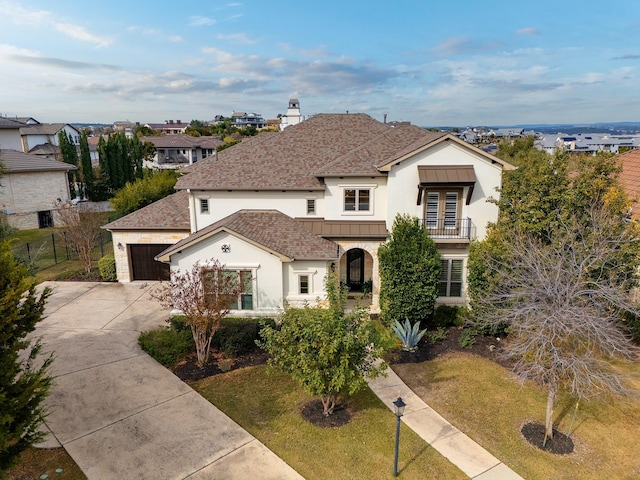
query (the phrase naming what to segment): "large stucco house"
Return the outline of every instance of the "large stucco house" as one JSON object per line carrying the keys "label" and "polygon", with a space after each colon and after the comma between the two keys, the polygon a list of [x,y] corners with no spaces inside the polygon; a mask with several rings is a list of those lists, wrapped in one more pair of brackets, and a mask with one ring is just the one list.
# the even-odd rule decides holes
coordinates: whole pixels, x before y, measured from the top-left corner
{"label": "large stucco house", "polygon": [[194,263],[216,259],[246,280],[246,286],[235,307],[237,315],[266,315],[276,313],[285,304],[311,303],[324,296],[324,277],[330,269],[336,270],[354,292],[372,283],[372,312],[378,309],[379,276],[377,250],[386,240],[397,213],[418,216],[440,249],[442,260],[440,303],[464,303],[466,299],[466,269],[470,240],[485,237],[487,223],[497,219],[497,206],[486,199],[498,196],[502,172],[512,166],[448,134],[433,132],[411,125],[392,126],[362,114],[320,114],[277,133],[260,134],[189,167],[176,185],[177,193],[106,226],[112,232],[119,282],[166,277],[170,270],[189,271]]}

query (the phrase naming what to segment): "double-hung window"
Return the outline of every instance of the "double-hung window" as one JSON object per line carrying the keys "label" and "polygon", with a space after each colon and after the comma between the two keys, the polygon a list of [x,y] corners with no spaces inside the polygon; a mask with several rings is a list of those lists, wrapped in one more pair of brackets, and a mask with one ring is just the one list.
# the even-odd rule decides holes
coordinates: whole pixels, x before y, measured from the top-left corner
{"label": "double-hung window", "polygon": [[463,259],[441,259],[441,269],[439,281],[438,296],[443,297],[462,297],[463,264]]}
{"label": "double-hung window", "polygon": [[349,212],[353,212],[357,211],[362,212],[369,212],[371,208],[370,202],[371,194],[371,189],[344,189],[344,211]]}
{"label": "double-hung window", "polygon": [[[209,270],[205,269],[202,276],[205,299],[211,302],[214,306],[217,296],[225,296],[229,302],[231,310],[253,310],[253,276],[251,270],[223,270],[219,271],[219,275],[224,276],[224,281],[219,281],[213,274],[213,270]],[[224,292],[224,285],[228,284],[227,280],[232,280],[234,285],[239,281],[241,286],[237,295]]]}

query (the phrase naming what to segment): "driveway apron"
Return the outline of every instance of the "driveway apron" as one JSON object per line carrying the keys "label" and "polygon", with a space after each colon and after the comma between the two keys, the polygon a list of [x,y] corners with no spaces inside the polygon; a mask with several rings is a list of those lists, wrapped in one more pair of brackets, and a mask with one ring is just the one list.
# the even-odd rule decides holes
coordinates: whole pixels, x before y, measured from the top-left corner
{"label": "driveway apron", "polygon": [[174,375],[143,352],[137,344],[138,333],[162,326],[169,314],[148,294],[154,284],[135,283],[45,282],[53,291],[46,308],[47,318],[39,324],[35,334],[42,338],[45,353],[53,352],[55,357],[51,370],[55,380],[47,402],[50,413],[46,423],[49,433],[42,447],[63,446],[90,480],[113,479],[296,479],[303,478],[252,436]]}

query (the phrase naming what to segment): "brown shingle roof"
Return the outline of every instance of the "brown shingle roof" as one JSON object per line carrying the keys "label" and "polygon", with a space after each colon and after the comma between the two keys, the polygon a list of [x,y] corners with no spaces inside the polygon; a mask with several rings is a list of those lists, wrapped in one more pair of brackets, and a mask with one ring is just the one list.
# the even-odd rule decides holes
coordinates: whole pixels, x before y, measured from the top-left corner
{"label": "brown shingle roof", "polygon": [[180,191],[164,198],[110,223],[102,227],[109,230],[159,230],[190,231],[190,223],[188,205],[188,193],[185,191]]}
{"label": "brown shingle roof", "polygon": [[632,209],[632,213],[635,217],[640,214],[640,149],[636,148],[618,156],[618,160],[621,162],[622,170],[619,176],[619,181],[625,191],[629,196],[633,202]]}
{"label": "brown shingle roof", "polygon": [[439,132],[431,132],[416,126],[399,126],[397,127],[389,127],[383,132],[368,142],[327,164],[314,172],[318,176],[347,176],[380,175],[379,167],[399,158],[409,152],[414,151],[420,147],[430,143],[447,134]]}
{"label": "brown shingle roof", "polygon": [[[46,124],[41,124],[35,125],[23,126],[20,130],[21,135],[55,135],[66,126],[69,125],[64,123],[50,123]],[[71,128],[77,129],[69,124]]]}
{"label": "brown shingle roof", "polygon": [[73,165],[35,155],[27,154],[16,150],[4,149],[0,151],[0,162],[3,163],[10,173],[45,171],[67,171],[77,169]]}
{"label": "brown shingle roof", "polygon": [[313,174],[326,165],[384,134],[392,128],[364,114],[320,114],[278,133],[262,138],[264,133],[219,153],[218,160],[208,159],[189,169],[190,173],[177,181],[176,189],[235,190],[324,190],[324,183]]}
{"label": "brown shingle roof", "polygon": [[172,134],[174,135],[152,136],[141,137],[142,142],[149,141],[157,148],[191,148],[196,147],[213,149],[225,143],[218,138],[210,136],[196,137],[184,134]]}
{"label": "brown shingle roof", "polygon": [[246,239],[290,260],[335,260],[339,258],[340,249],[336,243],[313,234],[292,218],[276,210],[240,210],[227,217],[212,224],[184,239],[159,254],[156,258],[164,257],[161,261],[168,261],[170,255],[199,242],[223,230]]}

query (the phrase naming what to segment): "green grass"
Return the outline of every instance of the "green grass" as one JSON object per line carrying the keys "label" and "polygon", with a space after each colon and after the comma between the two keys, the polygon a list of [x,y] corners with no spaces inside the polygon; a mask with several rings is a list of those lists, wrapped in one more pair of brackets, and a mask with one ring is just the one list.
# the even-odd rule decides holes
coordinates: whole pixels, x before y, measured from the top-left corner
{"label": "green grass", "polygon": [[[48,475],[48,479],[65,480],[86,480],[87,478],[81,470],[63,448],[47,449],[43,449],[29,448],[21,454],[18,464],[7,471],[6,476],[6,480],[32,480],[41,478],[42,475]],[[58,468],[63,470],[59,473],[55,472]]]}
{"label": "green grass", "polygon": [[[76,258],[67,259],[67,251],[62,238],[60,229],[50,228],[43,229],[17,230],[9,237],[14,253],[18,258],[30,261],[35,271],[35,275],[38,282],[54,280],[84,269],[81,264]],[[96,247],[93,252],[96,268],[98,259],[104,254],[113,253],[112,241],[108,241],[101,247]],[[25,245],[29,243],[29,251]],[[54,241],[55,243],[55,255],[54,252]],[[55,235],[55,240],[51,238]]]}
{"label": "green grass", "polygon": [[[394,369],[407,384],[431,407],[526,479],[530,480],[563,479],[569,480],[636,479],[640,478],[640,460],[637,449],[640,432],[640,399],[600,400],[580,404],[575,420],[571,437],[576,446],[574,454],[563,456],[552,455],[531,446],[520,434],[520,426],[527,421],[545,422],[546,393],[534,385],[521,386],[507,370],[490,361],[473,355],[460,354],[419,364],[395,365]],[[560,432],[568,432],[574,411],[575,401],[565,394],[557,399],[554,415]],[[633,376],[636,387],[640,386],[640,372],[636,364],[623,367]]]}
{"label": "green grass", "polygon": [[[228,415],[284,460],[308,480],[333,478],[346,479],[386,479],[392,477],[395,440],[395,417],[368,388],[353,397],[350,402],[354,415],[350,423],[338,428],[325,428],[317,427],[304,420],[301,415],[301,408],[310,398],[285,374],[270,370],[266,367],[251,367],[207,378],[192,385],[198,392]],[[464,474],[403,424],[401,430],[401,440],[399,460],[399,469],[401,477],[415,479],[460,479],[467,478]]]}

